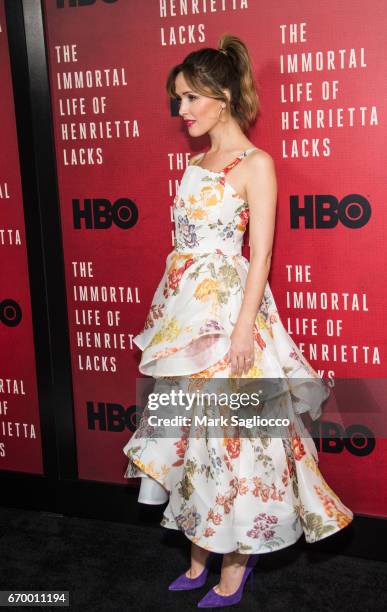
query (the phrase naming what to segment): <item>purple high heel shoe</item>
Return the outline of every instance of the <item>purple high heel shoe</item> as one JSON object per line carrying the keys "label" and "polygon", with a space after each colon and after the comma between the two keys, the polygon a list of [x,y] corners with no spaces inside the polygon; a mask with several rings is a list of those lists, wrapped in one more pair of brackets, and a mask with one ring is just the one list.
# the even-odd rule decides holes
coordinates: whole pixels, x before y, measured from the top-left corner
{"label": "purple high heel shoe", "polygon": [[197,605],[199,608],[210,607],[212,608],[217,607],[223,607],[233,605],[239,603],[241,600],[245,583],[250,574],[251,587],[253,583],[253,570],[258,560],[259,554],[252,554],[249,558],[246,564],[240,585],[236,592],[227,596],[219,595],[213,588],[199,601]]}
{"label": "purple high heel shoe", "polygon": [[174,581],[169,585],[168,590],[189,590],[199,588],[204,585],[207,579],[209,568],[209,564],[211,560],[215,555],[215,552],[210,552],[206,560],[205,566],[200,574],[195,578],[191,578],[187,577],[185,573],[181,575]]}

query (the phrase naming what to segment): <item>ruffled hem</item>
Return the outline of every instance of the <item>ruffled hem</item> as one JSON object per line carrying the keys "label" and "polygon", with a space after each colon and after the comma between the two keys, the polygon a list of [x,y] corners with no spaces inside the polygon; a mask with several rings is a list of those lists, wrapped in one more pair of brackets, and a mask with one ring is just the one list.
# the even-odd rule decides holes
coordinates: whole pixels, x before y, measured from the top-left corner
{"label": "ruffled hem", "polygon": [[289,522],[285,527],[288,534],[295,530],[294,538],[289,537],[284,543],[278,543],[274,549],[267,546],[263,543],[258,544],[258,546],[244,544],[242,548],[240,549],[234,547],[220,550],[219,546],[214,547],[208,545],[207,541],[201,540],[180,527],[176,522],[175,518],[168,505],[165,510],[160,525],[165,528],[183,532],[185,536],[191,541],[197,544],[204,549],[221,554],[227,554],[233,552],[237,552],[240,554],[260,554],[269,553],[287,548],[297,543],[299,539],[303,536],[307,544],[313,544],[334,535],[349,526],[355,517],[349,517],[347,523],[342,525],[332,525],[330,529],[316,537],[308,532],[303,526],[301,519],[295,522]]}
{"label": "ruffled hem", "polygon": [[143,374],[151,376],[155,378],[162,376],[188,376],[205,370],[225,357],[229,350],[231,343],[230,336],[219,321],[216,331],[200,332],[204,324],[198,324],[191,338],[184,344],[165,349],[161,351],[151,353],[144,345],[140,339],[134,339],[134,341],[143,352],[141,362],[139,366],[139,371]]}
{"label": "ruffled hem", "polygon": [[[164,510],[160,526],[182,532],[191,541],[206,549],[222,554],[236,552],[248,554],[273,552],[292,545],[303,535],[307,543],[315,543],[337,533],[349,525],[354,520],[354,514],[340,499],[327,483],[312,458],[315,454],[307,443],[305,449],[309,458],[306,464],[294,459],[293,452],[291,462],[295,471],[294,477],[298,493],[291,504],[281,508],[273,502],[254,499],[257,515],[261,511],[272,517],[277,515],[280,520],[274,522],[277,533],[274,538],[267,541],[264,536],[259,536],[254,543],[255,536],[246,538],[252,525],[241,522],[232,525],[228,523],[222,527],[217,526],[217,532],[212,535],[212,541],[204,533],[209,526],[208,518],[201,530],[196,530],[185,509],[180,495],[176,493],[177,484],[186,472],[182,466],[175,468],[175,472],[166,478],[153,465],[157,460],[147,464],[131,455],[125,477],[148,476],[169,495],[169,502]],[[203,496],[195,490],[190,501],[192,507],[203,503]],[[310,483],[310,469],[317,478],[318,485]],[[123,450],[131,448],[133,442],[129,441]],[[301,443],[305,446],[306,439],[301,439]],[[202,512],[202,516],[207,516],[206,512]],[[300,451],[304,452],[301,444]],[[234,540],[230,546],[230,539]],[[243,500],[243,495],[238,498]],[[227,542],[226,546],[221,544]]]}
{"label": "ruffled hem", "polygon": [[[160,525],[161,526],[167,529],[183,532],[185,536],[192,542],[209,551],[219,554],[228,554],[234,552],[247,555],[268,553],[273,552],[273,549],[265,548],[262,544],[257,547],[244,545],[241,549],[230,547],[220,549],[217,545],[215,550],[214,546],[209,546],[207,542],[200,541],[197,537],[192,535],[178,526],[172,513],[169,513],[169,507],[168,505],[164,512]],[[276,546],[275,551],[277,551],[294,545],[304,534],[303,530],[300,523],[296,523],[296,534],[293,539],[289,539],[285,543]],[[292,524],[290,528],[294,530]]]}

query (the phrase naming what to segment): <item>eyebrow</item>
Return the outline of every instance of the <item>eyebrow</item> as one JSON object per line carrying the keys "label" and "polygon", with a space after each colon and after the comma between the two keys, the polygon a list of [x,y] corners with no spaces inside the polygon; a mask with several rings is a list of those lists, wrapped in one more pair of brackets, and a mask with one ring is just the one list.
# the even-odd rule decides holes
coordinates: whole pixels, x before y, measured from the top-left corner
{"label": "eyebrow", "polygon": [[[186,91],[182,92],[182,95],[184,95],[188,93],[195,93],[191,90]],[[176,91],[176,95],[180,96],[179,95]]]}

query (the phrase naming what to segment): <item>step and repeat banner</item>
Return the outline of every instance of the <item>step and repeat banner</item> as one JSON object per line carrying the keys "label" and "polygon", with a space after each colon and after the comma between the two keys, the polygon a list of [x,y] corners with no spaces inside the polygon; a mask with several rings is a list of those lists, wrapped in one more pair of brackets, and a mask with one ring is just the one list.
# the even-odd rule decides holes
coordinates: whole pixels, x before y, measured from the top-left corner
{"label": "step and repeat banner", "polygon": [[[172,203],[190,156],[208,148],[208,139],[191,139],[164,89],[168,71],[194,49],[214,46],[225,31],[243,38],[251,53],[263,112],[248,136],[254,144],[273,155],[276,165],[279,190],[276,233],[270,283],[282,320],[310,363],[325,379],[353,378],[357,390],[370,400],[373,393],[366,382],[386,377],[386,342],[384,262],[386,256],[384,191],[385,162],[386,70],[385,35],[387,19],[383,0],[327,0],[323,3],[286,0],[280,2],[229,0],[174,2],[163,0],[47,0],[43,1],[59,187],[71,350],[77,454],[80,478],[122,483],[126,462],[121,449],[132,433],[139,352],[132,339],[142,328],[154,291],[165,268],[165,257],[173,249]],[[387,463],[386,443],[378,431],[370,430],[364,413],[355,415],[350,435],[337,427],[334,439],[320,442],[321,467],[329,483],[355,512],[385,515],[382,499],[387,493],[384,471]],[[382,393],[379,408],[385,418]]]}
{"label": "step and repeat banner", "polygon": [[1,85],[0,108],[1,141],[0,154],[0,470],[20,471],[35,474],[43,474],[39,408],[37,392],[35,359],[25,229],[15,114],[4,6],[4,1],[0,0],[0,81]]}

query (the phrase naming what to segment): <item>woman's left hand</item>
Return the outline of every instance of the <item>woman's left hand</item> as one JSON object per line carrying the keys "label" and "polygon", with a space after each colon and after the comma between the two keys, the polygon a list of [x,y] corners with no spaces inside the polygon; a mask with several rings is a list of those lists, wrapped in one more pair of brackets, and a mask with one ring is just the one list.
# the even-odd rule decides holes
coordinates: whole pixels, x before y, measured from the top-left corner
{"label": "woman's left hand", "polygon": [[231,345],[228,354],[231,365],[231,374],[234,375],[240,376],[244,373],[247,373],[254,364],[254,342],[253,329],[236,325],[231,335]]}

